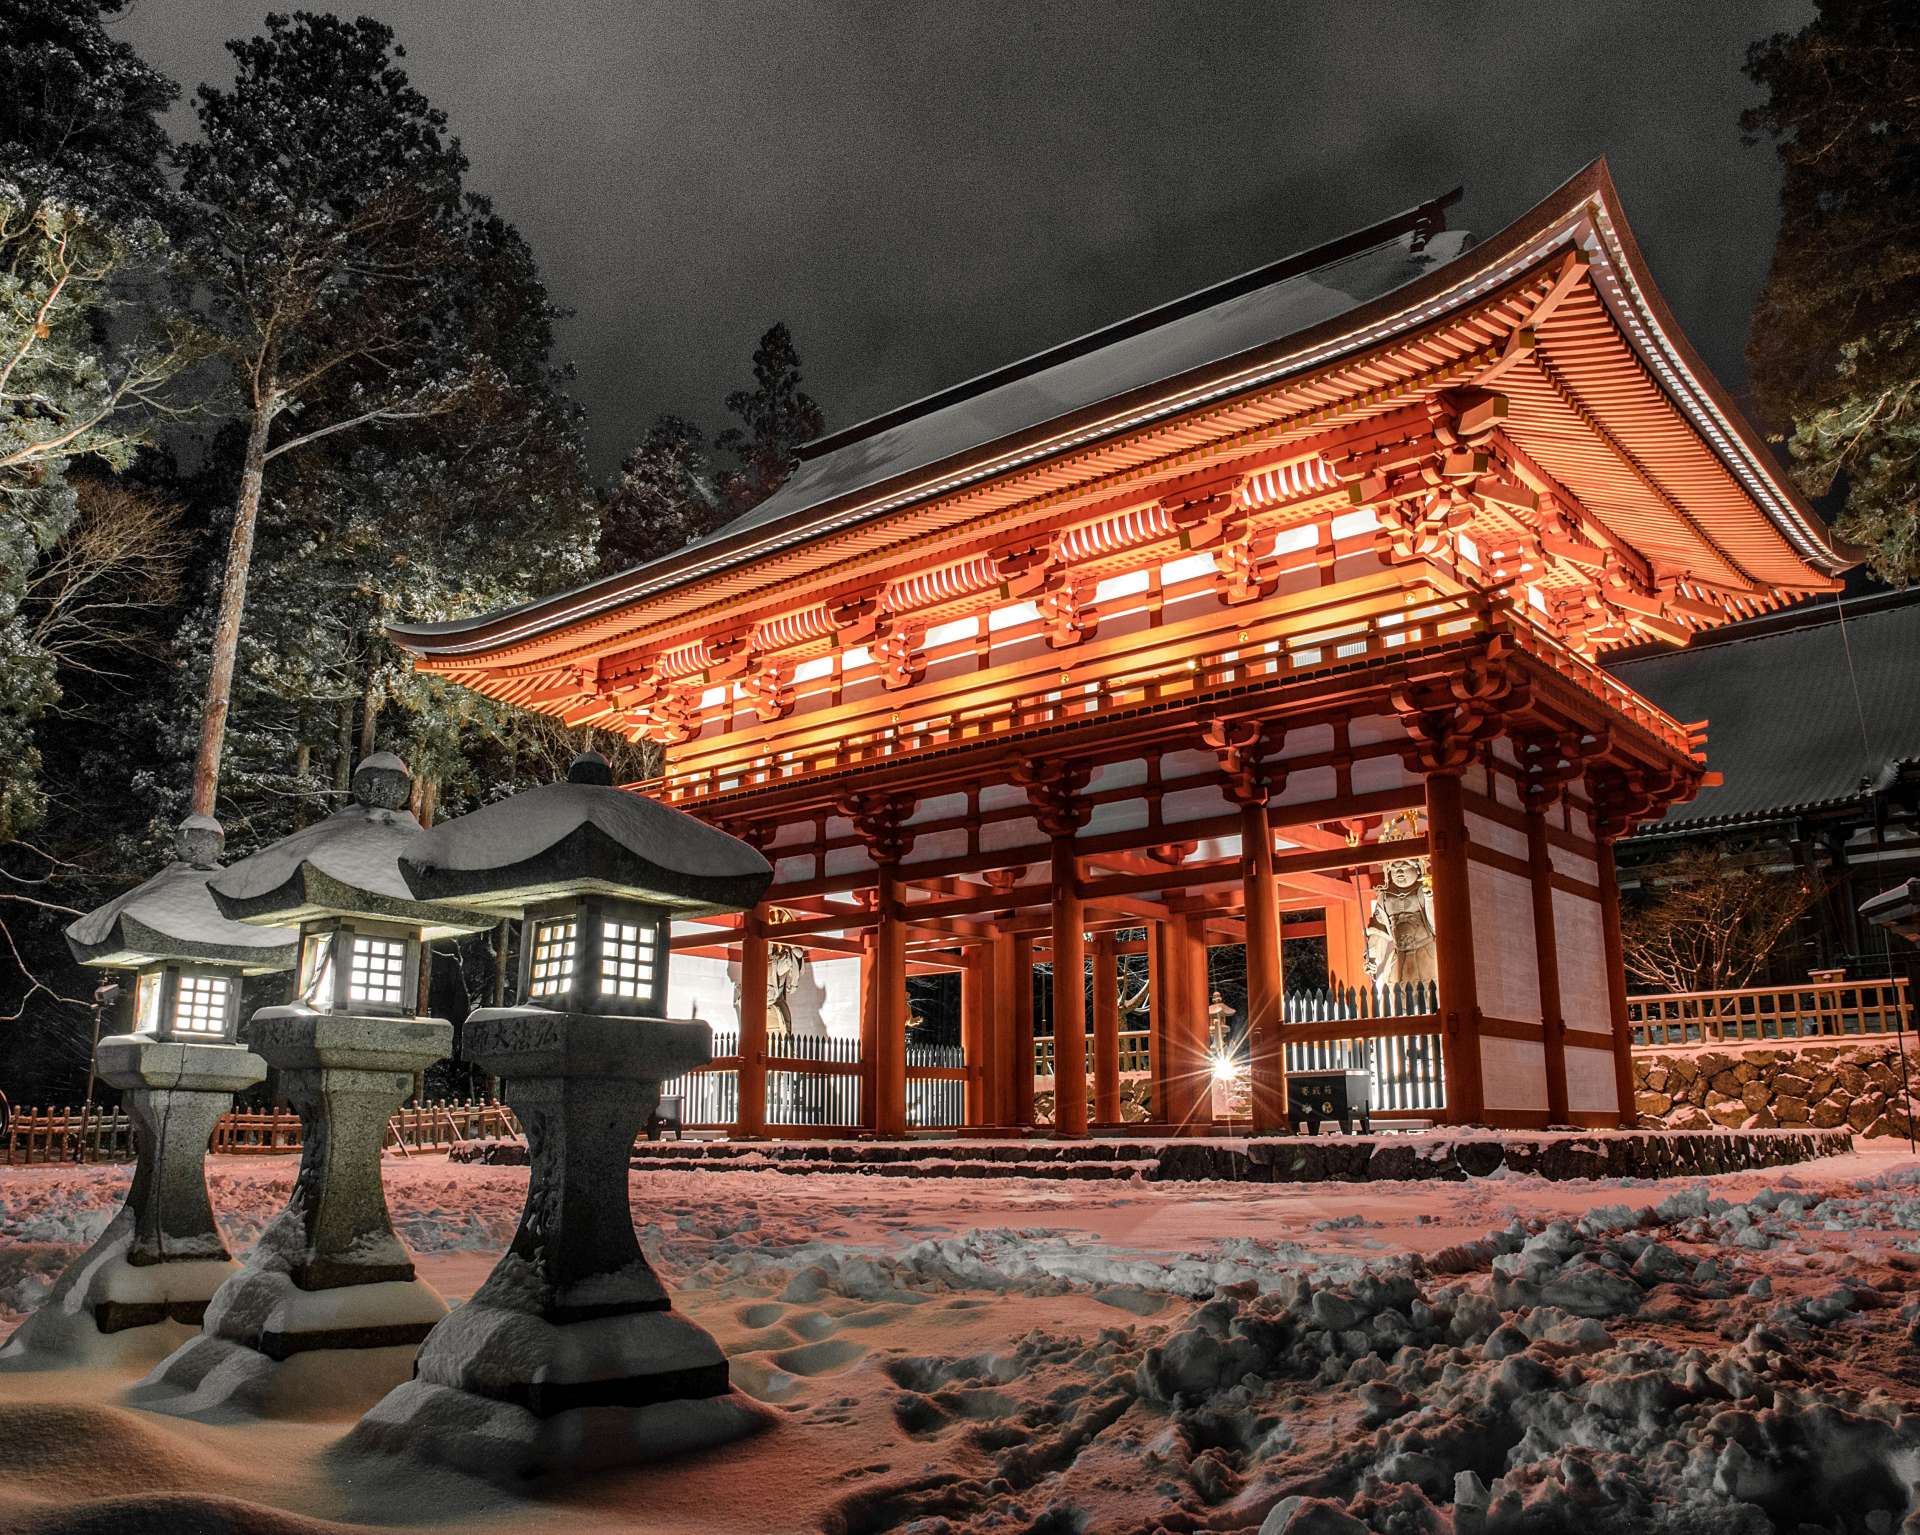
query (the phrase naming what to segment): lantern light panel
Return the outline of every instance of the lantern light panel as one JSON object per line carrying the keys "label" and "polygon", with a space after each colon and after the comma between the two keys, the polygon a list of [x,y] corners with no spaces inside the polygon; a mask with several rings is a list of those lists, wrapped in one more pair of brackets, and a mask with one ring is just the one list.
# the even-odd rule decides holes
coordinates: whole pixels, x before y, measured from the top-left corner
{"label": "lantern light panel", "polygon": [[239,977],[217,969],[178,961],[164,961],[139,970],[134,987],[134,1031],[167,1041],[229,1043],[238,1037]]}
{"label": "lantern light panel", "polygon": [[583,895],[529,909],[522,931],[521,996],[528,1003],[579,1011],[660,1016],[665,1001],[669,919],[662,908],[610,897]]}
{"label": "lantern light panel", "polygon": [[399,1015],[410,1013],[417,986],[420,944],[417,930],[395,924],[374,923],[355,919],[325,920],[303,926],[297,984],[298,999],[316,1011]]}

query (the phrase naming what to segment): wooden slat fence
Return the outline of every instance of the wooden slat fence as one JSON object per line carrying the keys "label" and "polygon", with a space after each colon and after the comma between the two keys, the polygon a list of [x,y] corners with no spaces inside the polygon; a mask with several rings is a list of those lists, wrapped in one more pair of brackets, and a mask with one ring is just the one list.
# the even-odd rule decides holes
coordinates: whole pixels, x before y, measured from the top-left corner
{"label": "wooden slat fence", "polygon": [[[9,1116],[0,1146],[0,1165],[60,1162],[108,1162],[133,1160],[135,1149],[131,1121],[124,1111],[62,1107],[24,1109]],[[510,1107],[491,1099],[412,1104],[390,1117],[385,1145],[407,1151],[449,1146],[465,1140],[520,1135],[521,1128]],[[245,1108],[222,1115],[216,1122],[209,1149],[216,1154],[267,1155],[298,1153],[302,1148],[301,1119],[292,1111]]]}
{"label": "wooden slat fence", "polygon": [[0,1148],[0,1162],[9,1165],[52,1163],[129,1161],[134,1157],[134,1138],[131,1117],[121,1110],[64,1106],[42,1108],[37,1106],[15,1111],[8,1118],[4,1146]]}

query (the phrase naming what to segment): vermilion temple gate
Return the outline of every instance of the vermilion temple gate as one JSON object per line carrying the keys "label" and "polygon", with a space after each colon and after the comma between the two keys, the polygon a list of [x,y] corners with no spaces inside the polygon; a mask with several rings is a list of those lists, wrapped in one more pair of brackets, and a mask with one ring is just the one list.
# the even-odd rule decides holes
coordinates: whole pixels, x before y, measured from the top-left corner
{"label": "vermilion temple gate", "polygon": [[[1035,1119],[1030,965],[1051,960],[1056,1057],[1073,1062],[1092,1040],[1092,1125],[1119,1122],[1117,951],[1143,945],[1152,975],[1152,1111],[1161,1129],[1208,1120],[1207,946],[1244,944],[1254,1130],[1282,1124],[1285,1047],[1317,1040],[1440,1036],[1447,1120],[1519,1127],[1611,1124],[1632,1113],[1612,838],[1703,781],[1702,736],[1606,676],[1594,658],[1629,641],[1666,640],[1832,586],[1843,560],[1691,352],[1646,275],[1603,167],[1595,166],[1483,246],[1444,228],[1445,199],[812,444],[791,481],[746,517],[675,555],[550,600],[475,620],[395,629],[424,667],[519,705],[665,744],[669,771],[644,788],[756,842],[776,864],[775,888],[743,921],[681,932],[675,950],[737,965],[741,1133],[764,1133],[769,946],[858,963],[858,1072],[864,1126],[887,1135],[907,1130],[906,977],[918,967],[958,970],[963,980],[964,1065],[918,1068],[964,1079],[968,1127],[1026,1126]],[[1282,1023],[1282,916],[1320,911],[1335,980],[1360,983],[1381,866],[1417,857],[1428,871],[1437,1006],[1414,1015]],[[1086,1134],[1088,1103],[1062,1092],[1057,1132]]]}

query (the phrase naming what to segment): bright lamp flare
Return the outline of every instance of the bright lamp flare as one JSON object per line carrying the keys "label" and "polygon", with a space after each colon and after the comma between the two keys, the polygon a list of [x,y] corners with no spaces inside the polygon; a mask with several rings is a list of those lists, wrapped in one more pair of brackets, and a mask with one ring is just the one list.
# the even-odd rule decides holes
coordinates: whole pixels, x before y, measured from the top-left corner
{"label": "bright lamp flare", "polygon": [[1229,1084],[1237,1080],[1239,1073],[1238,1063],[1232,1056],[1225,1053],[1216,1053],[1212,1058],[1211,1069],[1213,1079],[1218,1083]]}

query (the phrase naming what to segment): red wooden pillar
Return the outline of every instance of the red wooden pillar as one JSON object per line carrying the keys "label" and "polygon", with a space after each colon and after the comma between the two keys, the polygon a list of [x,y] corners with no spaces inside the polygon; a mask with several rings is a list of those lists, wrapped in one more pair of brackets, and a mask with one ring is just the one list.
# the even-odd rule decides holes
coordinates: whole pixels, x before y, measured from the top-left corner
{"label": "red wooden pillar", "polygon": [[768,946],[764,908],[758,907],[743,914],[741,946],[738,1091],[736,1135],[742,1138],[760,1138],[766,1135]]}
{"label": "red wooden pillar", "polygon": [[904,1136],[906,1128],[906,936],[898,866],[915,839],[905,826],[916,804],[910,797],[861,792],[848,797],[840,806],[859,832],[874,863],[876,927],[872,930],[862,1013],[862,1125],[881,1135]]}
{"label": "red wooden pillar", "polygon": [[1596,850],[1613,1041],[1618,1123],[1629,1128],[1636,1122],[1631,1053],[1632,1037],[1628,1014],[1618,887],[1612,836],[1597,836]]}
{"label": "red wooden pillar", "polygon": [[1459,771],[1427,771],[1426,790],[1440,1010],[1442,1024],[1447,1118],[1452,1123],[1479,1123],[1485,1113],[1480,1044],[1480,1026],[1462,786]]}
{"label": "red wooden pillar", "polygon": [[1242,804],[1241,825],[1250,1084],[1252,1129],[1255,1134],[1273,1133],[1287,1129],[1285,1076],[1281,1037],[1282,964],[1273,858],[1273,840],[1263,795],[1254,803]]}
{"label": "red wooden pillar", "polygon": [[906,1076],[905,1072],[906,984],[905,924],[902,920],[897,863],[889,860],[879,863],[876,899],[880,919],[876,932],[874,952],[873,1021],[874,1129],[882,1136],[904,1136],[906,1131]]}
{"label": "red wooden pillar", "polygon": [[1212,1106],[1212,1063],[1208,1009],[1211,996],[1206,914],[1190,914],[1182,919],[1179,929],[1183,1007],[1177,1018],[1180,1048],[1176,1057],[1187,1092],[1184,1119],[1191,1124],[1211,1124],[1214,1118]]}
{"label": "red wooden pillar", "polygon": [[1087,1130],[1084,906],[1075,851],[1075,835],[1092,814],[1081,795],[1092,775],[1089,767],[1065,761],[1036,760],[1020,763],[1014,776],[1026,789],[1038,828],[1050,838],[1051,943],[1056,1134],[1065,1138],[1084,1137]]}
{"label": "red wooden pillar", "polygon": [[1053,1016],[1055,1060],[1055,1133],[1062,1138],[1083,1138],[1088,1130],[1086,1067],[1087,1035],[1084,915],[1073,836],[1056,834],[1051,839]]}
{"label": "red wooden pillar", "polygon": [[1531,804],[1527,817],[1528,858],[1543,1034],[1548,1117],[1550,1124],[1567,1124],[1569,1116],[1565,1032],[1558,965],[1552,883],[1553,869],[1547,835],[1545,803]]}
{"label": "red wooden pillar", "polygon": [[876,933],[872,928],[860,933],[859,978],[859,1011],[860,1043],[859,1066],[860,1098],[859,1125],[871,1132],[876,1126],[877,1095],[875,1073],[876,1047],[875,969]]}
{"label": "red wooden pillar", "polygon": [[1330,980],[1336,984],[1358,987],[1368,984],[1365,963],[1364,915],[1366,907],[1356,884],[1354,900],[1330,902],[1324,911],[1326,930],[1325,942]]}
{"label": "red wooden pillar", "polygon": [[1092,956],[1094,1083],[1094,1123],[1099,1126],[1114,1126],[1121,1122],[1120,1093],[1120,1022],[1118,964],[1115,936],[1110,932],[1102,932],[1094,938]]}
{"label": "red wooden pillar", "polygon": [[1014,1037],[1013,980],[1013,946],[1011,936],[999,933],[981,947],[978,975],[982,986],[984,1124],[1003,1126],[1015,1123],[1014,1079],[1017,1062]]}
{"label": "red wooden pillar", "polygon": [[1014,934],[1010,941],[1010,985],[1012,1056],[1011,1064],[1013,1124],[1031,1129],[1035,1122],[1035,1058],[1032,938],[1026,934]]}
{"label": "red wooden pillar", "polygon": [[977,945],[961,950],[962,966],[960,973],[962,1041],[966,1072],[965,1100],[962,1124],[972,1127],[993,1124],[993,1102],[990,1078],[991,955],[985,945]]}

